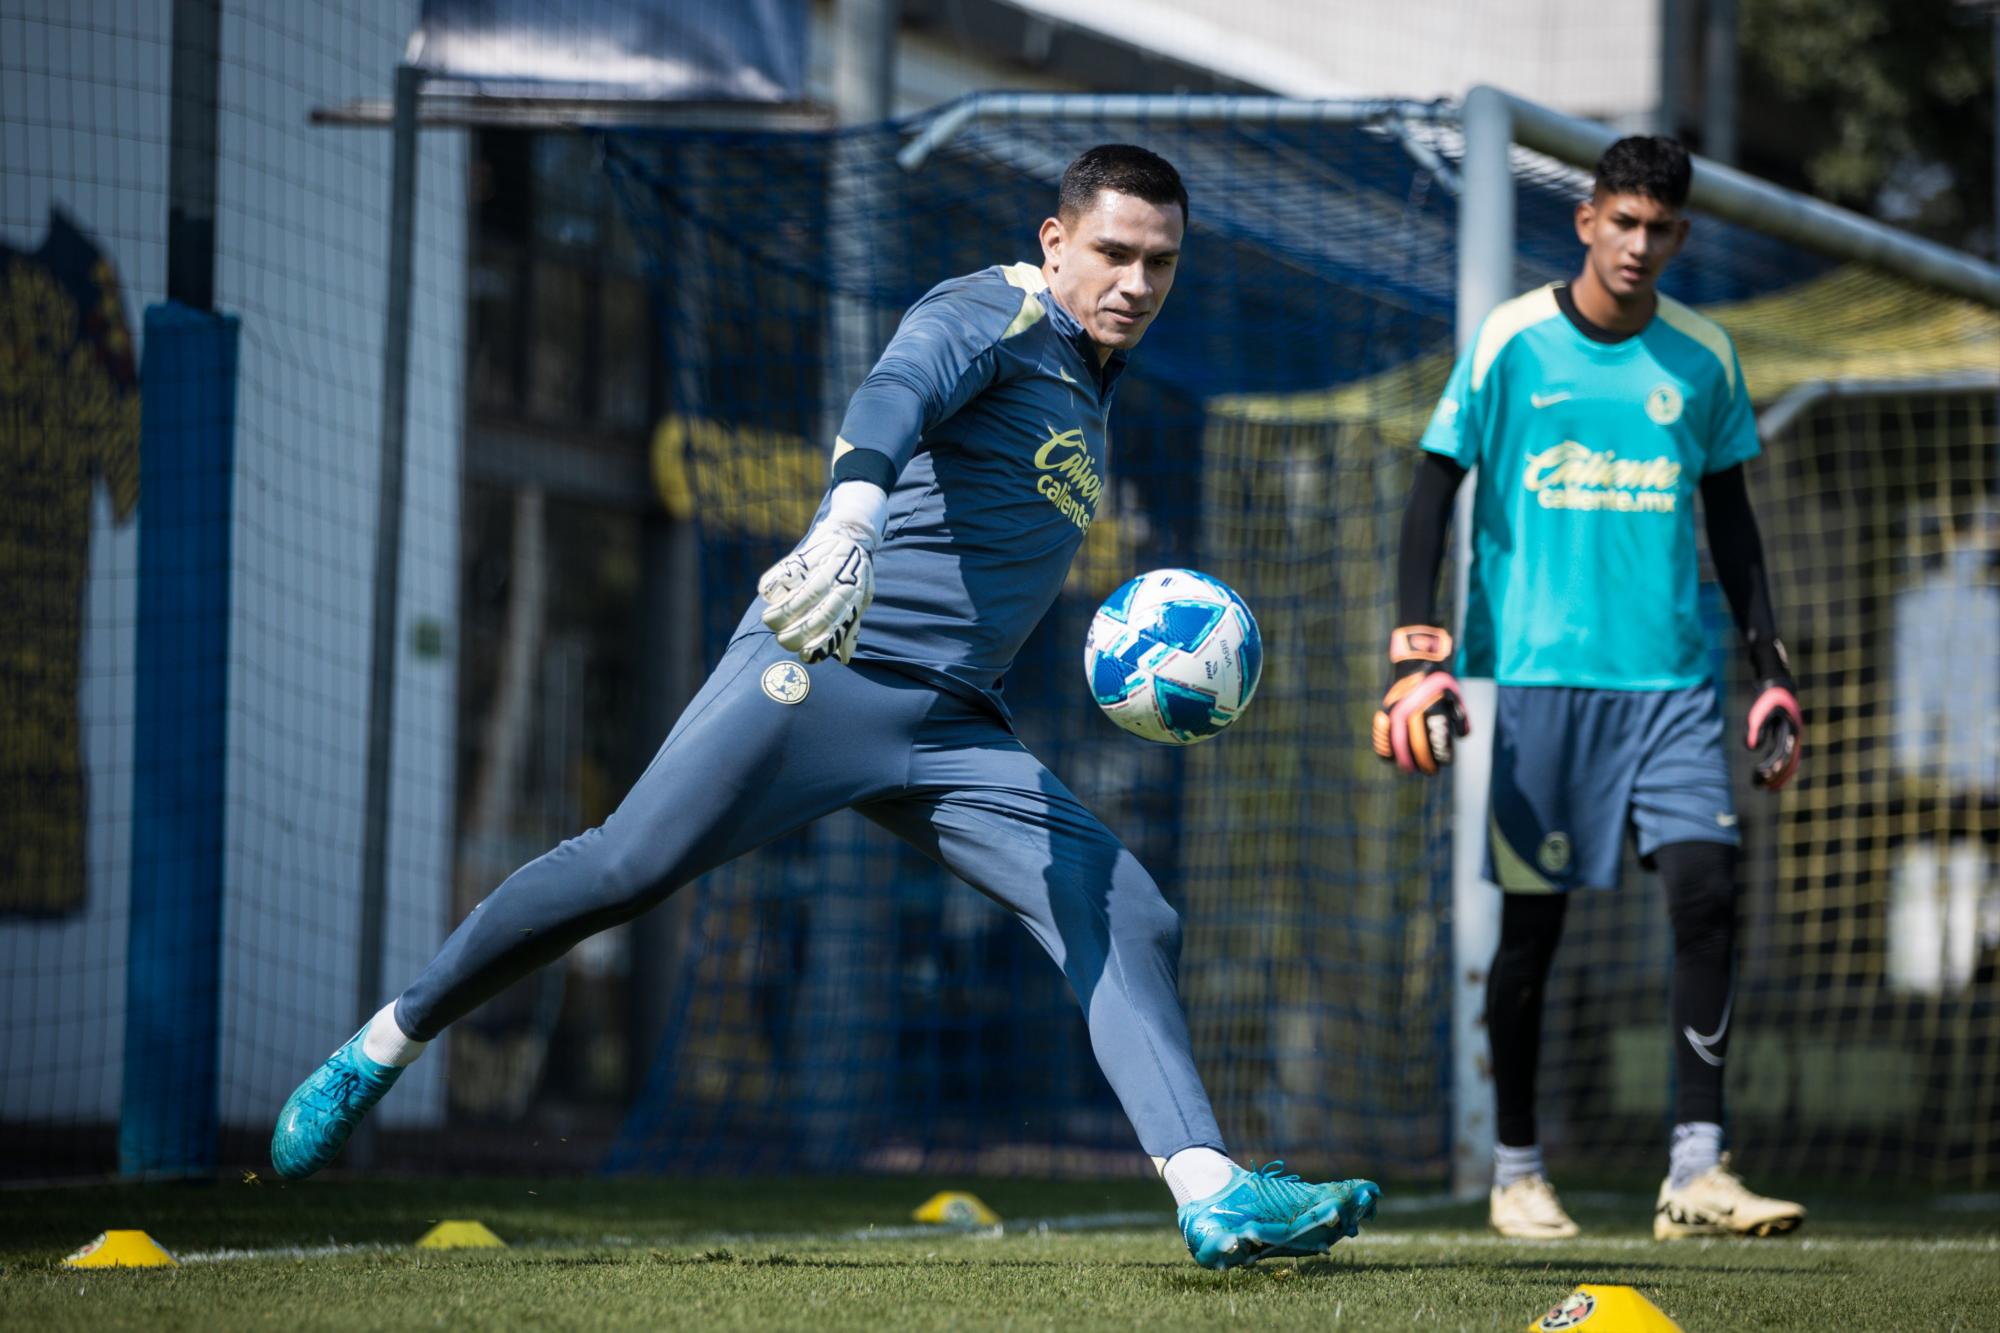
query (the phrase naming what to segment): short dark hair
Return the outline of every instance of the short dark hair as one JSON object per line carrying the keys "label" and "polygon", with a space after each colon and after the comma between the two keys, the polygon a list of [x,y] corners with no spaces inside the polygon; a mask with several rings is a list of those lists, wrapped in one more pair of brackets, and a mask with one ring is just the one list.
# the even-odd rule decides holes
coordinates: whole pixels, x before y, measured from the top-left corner
{"label": "short dark hair", "polygon": [[1187,191],[1176,168],[1162,157],[1142,147],[1128,144],[1104,144],[1086,150],[1065,169],[1059,189],[1058,216],[1071,219],[1092,208],[1099,193],[1106,190],[1128,195],[1159,206],[1178,204],[1185,226],[1189,215]]}
{"label": "short dark hair", "polygon": [[1685,206],[1690,189],[1691,165],[1686,148],[1675,139],[1664,136],[1630,136],[1614,142],[1601,156],[1596,167],[1593,197],[1621,194],[1645,195],[1677,210]]}

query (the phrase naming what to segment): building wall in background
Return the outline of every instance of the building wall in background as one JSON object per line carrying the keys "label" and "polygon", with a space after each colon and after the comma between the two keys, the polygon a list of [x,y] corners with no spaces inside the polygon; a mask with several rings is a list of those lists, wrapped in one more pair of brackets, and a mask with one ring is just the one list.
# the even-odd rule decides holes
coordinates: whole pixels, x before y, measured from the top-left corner
{"label": "building wall in background", "polygon": [[[270,6],[241,0],[223,18],[217,300],[243,317],[238,453],[222,1074],[224,1124],[266,1121],[303,1073],[356,1026],[362,820],[386,290],[391,139],[387,130],[313,127],[310,110],[388,91],[419,6],[411,2]],[[465,302],[465,134],[425,130],[421,142],[392,778],[384,978],[396,989],[431,957],[445,930],[451,849],[459,483]],[[417,1068],[384,1114],[386,1123],[431,1123],[442,1114],[442,1060]]]}
{"label": "building wall in background", "polygon": [[[387,93],[418,5],[225,3],[221,27],[216,303],[243,320],[237,421],[222,1035],[224,1124],[264,1124],[303,1069],[351,1031],[357,1012],[358,893],[391,141],[385,131],[314,128],[312,107]],[[129,867],[138,521],[114,527],[100,486],[85,607],[80,713],[88,785],[86,906],[71,918],[0,920],[0,1119],[58,1122],[114,1120],[119,1105]],[[449,864],[465,238],[463,134],[426,132],[422,154],[392,817],[387,974],[395,985],[428,958],[444,931]],[[126,320],[134,332],[165,289],[171,6],[124,0],[0,0],[0,242],[26,250],[38,246],[52,205],[66,209],[110,255],[122,278]],[[421,1068],[385,1113],[408,1124],[434,1122],[443,1110],[440,1070]]]}
{"label": "building wall in background", "polygon": [[1660,0],[1606,5],[1599,0],[1405,0],[1392,4],[1301,4],[1294,0],[1123,0],[1116,6],[1082,7],[1056,0],[1004,0],[1055,25],[1085,27],[1148,51],[1277,93],[1302,97],[1372,96],[1458,97],[1474,84],[1492,84],[1561,110],[1635,127],[1645,122],[1659,101]]}
{"label": "building wall in background", "polygon": [[[996,89],[1039,91],[1081,91],[1083,84],[1034,72],[1006,59],[1003,53],[960,40],[948,29],[929,30],[905,25],[898,35],[893,114],[899,117],[923,112],[973,90]],[[833,102],[833,3],[820,0],[811,7],[807,62],[807,98],[827,106]]]}
{"label": "building wall in background", "polygon": [[[136,521],[114,526],[107,491],[95,484],[81,647],[80,740],[87,780],[85,906],[75,915],[48,920],[0,918],[0,1118],[37,1120],[104,1119],[116,1115],[122,1055],[131,810],[131,769],[138,543]],[[119,270],[127,326],[139,336],[145,305],[165,298],[169,35],[165,6],[108,6],[99,23],[79,23],[55,3],[0,2],[0,243],[22,251],[40,248],[53,208],[61,208],[91,234]]]}

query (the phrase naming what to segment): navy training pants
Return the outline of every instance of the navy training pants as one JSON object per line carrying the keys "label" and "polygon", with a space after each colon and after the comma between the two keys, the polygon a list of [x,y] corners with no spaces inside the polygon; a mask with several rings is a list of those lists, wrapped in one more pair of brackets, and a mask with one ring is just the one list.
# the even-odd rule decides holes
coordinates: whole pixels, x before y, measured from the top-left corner
{"label": "navy training pants", "polygon": [[1221,1136],[1194,1063],[1177,981],[1181,924],[1134,855],[989,710],[892,669],[864,663],[804,665],[761,631],[735,640],[621,805],[608,819],[516,871],[468,915],[396,1005],[397,1024],[412,1038],[428,1039],[484,1001],[594,933],[630,920],[704,872],[827,814],[849,806],[913,845],[1018,917],[1064,971],[1083,1009],[1096,1057],[1148,1154],[1162,1158],[1193,1145],[1222,1149]]}

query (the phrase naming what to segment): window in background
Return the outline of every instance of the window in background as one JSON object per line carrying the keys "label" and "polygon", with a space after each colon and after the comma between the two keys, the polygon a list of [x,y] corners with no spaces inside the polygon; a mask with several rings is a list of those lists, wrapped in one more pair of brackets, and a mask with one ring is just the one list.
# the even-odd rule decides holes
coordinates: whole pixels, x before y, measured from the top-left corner
{"label": "window in background", "polygon": [[472,188],[475,204],[470,317],[470,405],[475,415],[495,425],[539,427],[606,447],[638,447],[661,409],[660,343],[635,241],[626,225],[592,137],[576,133],[487,130],[475,134]]}
{"label": "window in background", "polygon": [[[642,463],[660,410],[659,340],[634,245],[588,135],[497,131],[476,132],[473,142],[467,434],[459,701],[458,838],[453,919],[459,919],[514,869],[607,817],[651,752],[635,735],[658,721],[638,691],[657,687],[657,673],[643,668],[642,584],[661,572],[644,555],[653,500]],[[558,1155],[602,1152],[642,1052],[633,1049],[629,927],[595,936],[455,1026],[450,1085],[455,1128],[535,1124]],[[604,477],[639,477],[628,494]]]}

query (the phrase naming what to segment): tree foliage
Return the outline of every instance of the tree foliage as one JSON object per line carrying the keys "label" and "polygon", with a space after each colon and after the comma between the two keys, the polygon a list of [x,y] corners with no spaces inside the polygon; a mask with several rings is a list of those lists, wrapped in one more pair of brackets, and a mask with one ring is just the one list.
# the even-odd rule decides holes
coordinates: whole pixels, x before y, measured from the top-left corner
{"label": "tree foliage", "polygon": [[1804,185],[1812,192],[1959,245],[1990,250],[1994,228],[1994,38],[1989,8],[1959,0],[1739,0],[1742,91],[1740,140],[1751,169]]}

